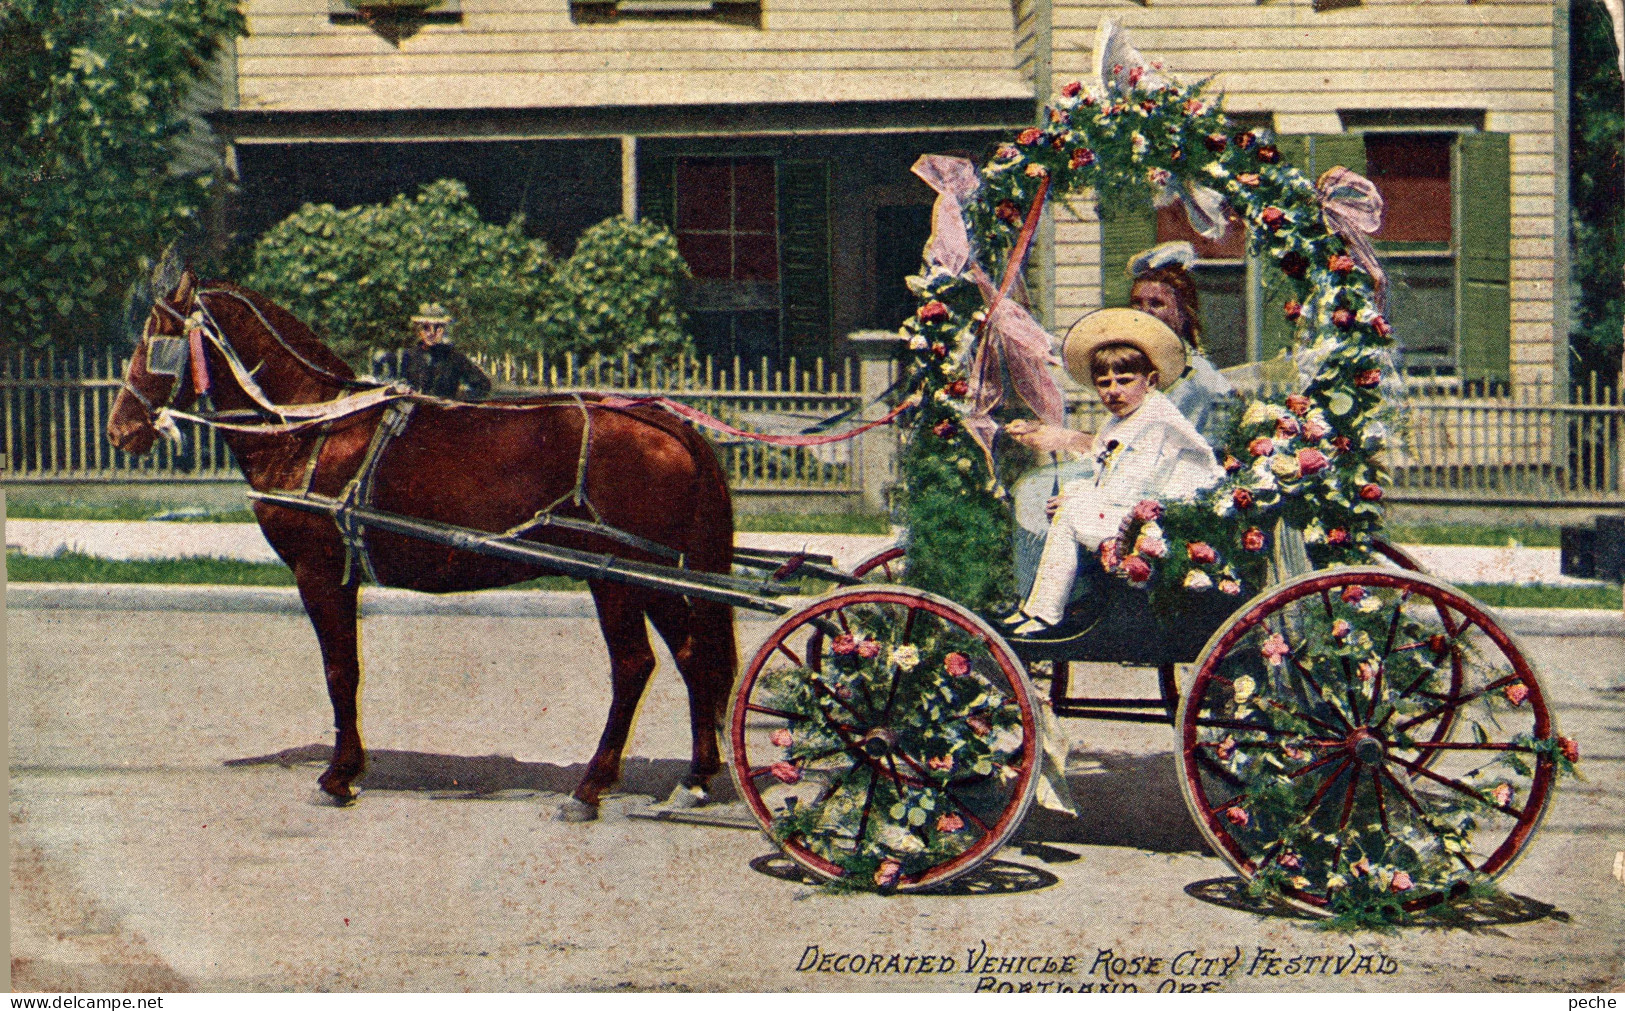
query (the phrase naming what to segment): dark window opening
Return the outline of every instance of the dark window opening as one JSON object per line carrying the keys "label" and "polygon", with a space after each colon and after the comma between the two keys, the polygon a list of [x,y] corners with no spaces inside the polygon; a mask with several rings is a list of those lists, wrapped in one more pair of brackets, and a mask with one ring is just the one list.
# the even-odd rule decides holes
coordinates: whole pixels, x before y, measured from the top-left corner
{"label": "dark window opening", "polygon": [[752,362],[764,356],[776,362],[781,350],[778,214],[775,165],[771,157],[681,159],[675,164],[676,232],[679,248],[694,277],[690,298],[692,325],[698,351],[726,360],[736,356]]}
{"label": "dark window opening", "polygon": [[1451,156],[1452,136],[1448,134],[1404,134],[1374,133],[1365,136],[1367,174],[1382,195],[1385,204],[1383,226],[1374,237],[1377,241],[1437,243],[1448,244],[1452,239]]}
{"label": "dark window opening", "polygon": [[917,309],[917,299],[905,284],[905,279],[922,271],[923,247],[929,238],[932,224],[932,207],[928,205],[895,205],[877,207],[875,213],[875,258],[873,314],[870,324],[876,329],[891,330],[900,326]]}

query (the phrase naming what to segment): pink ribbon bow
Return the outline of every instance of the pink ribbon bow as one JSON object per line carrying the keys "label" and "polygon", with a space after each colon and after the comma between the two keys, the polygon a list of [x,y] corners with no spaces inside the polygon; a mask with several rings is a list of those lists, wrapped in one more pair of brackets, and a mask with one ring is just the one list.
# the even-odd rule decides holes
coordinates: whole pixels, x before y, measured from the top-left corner
{"label": "pink ribbon bow", "polygon": [[1319,176],[1316,187],[1322,206],[1322,216],[1328,229],[1343,239],[1354,262],[1372,278],[1380,306],[1385,297],[1387,281],[1369,237],[1381,229],[1384,202],[1375,184],[1365,177],[1342,166],[1336,166]]}
{"label": "pink ribbon bow", "polygon": [[[926,252],[927,262],[956,276],[969,275],[991,309],[981,338],[977,343],[969,369],[970,413],[962,420],[965,428],[981,447],[992,470],[991,443],[999,425],[990,416],[1003,400],[1003,373],[1008,373],[1012,388],[1045,425],[1064,425],[1064,398],[1047,367],[1052,362],[1050,335],[1020,304],[1004,297],[975,259],[962,213],[963,204],[981,184],[974,165],[966,159],[924,154],[911,169],[938,194],[933,213],[933,230]],[[1011,270],[1019,271],[1020,264],[1012,263]]]}

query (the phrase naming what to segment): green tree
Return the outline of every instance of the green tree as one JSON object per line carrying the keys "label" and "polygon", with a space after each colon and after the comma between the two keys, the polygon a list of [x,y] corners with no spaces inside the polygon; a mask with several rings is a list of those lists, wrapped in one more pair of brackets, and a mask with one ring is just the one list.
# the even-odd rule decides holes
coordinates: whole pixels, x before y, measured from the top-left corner
{"label": "green tree", "polygon": [[7,0],[0,4],[0,222],[0,341],[38,346],[92,341],[105,332],[107,318],[118,311],[126,288],[166,244],[195,227],[219,176],[180,168],[175,159],[177,146],[195,126],[182,107],[190,91],[209,78],[211,63],[223,44],[246,30],[233,0]]}
{"label": "green tree", "polygon": [[579,238],[575,253],[558,269],[544,323],[548,349],[583,354],[630,354],[641,359],[674,357],[692,349],[681,306],[684,284],[691,276],[671,232],[657,224],[617,217],[593,225]]}
{"label": "green tree", "polygon": [[1625,137],[1625,115],[1617,48],[1607,10],[1596,0],[1575,0],[1571,5],[1570,40],[1570,136],[1571,286],[1575,312],[1571,322],[1571,343],[1581,372],[1595,373],[1606,382],[1618,377],[1625,319],[1625,160],[1621,160]]}
{"label": "green tree", "polygon": [[457,318],[454,339],[461,349],[497,353],[535,348],[542,337],[541,318],[546,310],[553,266],[543,241],[526,237],[519,215],[503,227],[483,222],[460,181],[440,180],[424,186],[415,196],[399,195],[390,202],[339,210],[328,204],[308,204],[273,227],[257,243],[245,284],[268,295],[321,333],[339,354],[359,363],[374,348],[400,346],[410,338],[408,320],[422,302],[438,302]]}

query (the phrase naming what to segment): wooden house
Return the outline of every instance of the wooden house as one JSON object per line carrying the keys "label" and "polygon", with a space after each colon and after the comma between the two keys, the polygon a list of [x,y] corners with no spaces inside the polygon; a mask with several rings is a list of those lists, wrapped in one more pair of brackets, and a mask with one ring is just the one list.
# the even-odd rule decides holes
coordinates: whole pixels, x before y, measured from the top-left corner
{"label": "wooden house", "polygon": [[[900,279],[917,267],[932,195],[907,172],[920,152],[961,151],[980,158],[991,143],[1028,123],[1053,88],[1088,75],[1097,25],[1108,16],[1129,28],[1133,43],[1184,80],[1211,75],[1237,120],[1276,131],[1288,156],[1314,174],[1338,163],[1366,172],[1382,187],[1391,210],[1379,243],[1396,281],[1391,311],[1413,372],[1499,382],[1563,381],[1566,353],[1566,222],[1564,6],[1542,0],[831,0],[445,0],[424,9],[389,0],[243,0],[251,35],[237,42],[229,107],[217,117],[244,183],[242,225],[257,231],[309,200],[374,201],[442,175],[463,178],[488,218],[521,211],[561,254],[587,224],[621,211],[671,224],[697,277],[693,309],[703,351],[750,357],[837,355],[847,332],[895,326],[911,306]],[[1057,210],[1036,245],[1033,289],[1045,322],[1058,332],[1088,308],[1127,301],[1126,259],[1140,248],[1189,234],[1177,212],[1124,209],[1105,220]],[[1223,365],[1269,355],[1289,338],[1267,278],[1235,239],[1201,245],[1205,322],[1213,355]]]}

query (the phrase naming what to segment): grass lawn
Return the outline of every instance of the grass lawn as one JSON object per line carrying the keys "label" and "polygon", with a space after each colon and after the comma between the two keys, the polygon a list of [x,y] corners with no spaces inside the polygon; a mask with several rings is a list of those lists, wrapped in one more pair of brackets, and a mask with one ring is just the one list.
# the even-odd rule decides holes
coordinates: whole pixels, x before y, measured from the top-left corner
{"label": "grass lawn", "polygon": [[1384,526],[1383,535],[1390,543],[1503,547],[1514,541],[1526,547],[1560,547],[1559,529],[1555,527],[1486,526],[1457,524],[1392,524]]}
{"label": "grass lawn", "polygon": [[1622,592],[1620,586],[1582,587],[1531,586],[1498,584],[1470,584],[1459,587],[1464,593],[1491,607],[1599,609],[1619,612],[1622,608]]}
{"label": "grass lawn", "polygon": [[[294,586],[291,570],[281,563],[257,563],[229,559],[196,557],[170,560],[133,561],[109,560],[72,552],[61,552],[53,556],[40,557],[7,551],[7,580],[18,582],[107,583],[160,583],[193,585]],[[544,576],[507,588],[511,589],[586,590],[584,582],[561,576]]]}

